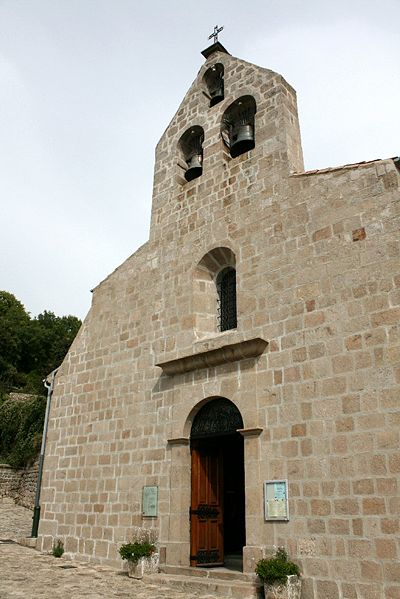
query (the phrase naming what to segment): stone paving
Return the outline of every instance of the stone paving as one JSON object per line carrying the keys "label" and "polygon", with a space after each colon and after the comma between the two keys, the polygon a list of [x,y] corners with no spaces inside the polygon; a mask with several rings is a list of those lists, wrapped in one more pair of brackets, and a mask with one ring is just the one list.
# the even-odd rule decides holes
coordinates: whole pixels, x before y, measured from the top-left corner
{"label": "stone paving", "polygon": [[21,506],[15,505],[13,499],[5,498],[0,500],[0,539],[10,539],[15,540],[21,537],[26,537],[31,534],[32,526],[32,511]]}
{"label": "stone paving", "polygon": [[33,549],[13,544],[0,544],[0,599],[7,599],[21,598],[26,599],[76,599],[85,598],[90,599],[117,598],[146,599],[188,599],[188,597],[207,599],[211,596],[182,590],[175,590],[157,585],[142,582],[127,577],[126,573],[103,566],[95,566],[79,562],[73,562],[40,553]]}
{"label": "stone paving", "polygon": [[13,543],[4,543],[4,539],[13,539],[30,534],[32,521],[32,511],[14,505],[11,501],[0,501],[0,599],[12,599],[16,598],[31,599],[101,599],[108,598],[155,599],[215,599],[215,595],[211,596],[191,591],[173,589],[163,586],[141,582],[127,577],[126,573],[108,567],[95,565],[84,562],[73,562],[40,553],[36,550]]}

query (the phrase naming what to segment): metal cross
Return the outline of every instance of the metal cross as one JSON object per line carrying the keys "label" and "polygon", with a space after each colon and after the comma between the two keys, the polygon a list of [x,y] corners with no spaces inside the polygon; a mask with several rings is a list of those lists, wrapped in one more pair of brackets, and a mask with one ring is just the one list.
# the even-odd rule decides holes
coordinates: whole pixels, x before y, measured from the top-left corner
{"label": "metal cross", "polygon": [[208,37],[209,41],[211,38],[214,38],[214,44],[218,42],[218,34],[222,31],[224,27],[222,25],[219,29],[217,24],[214,28],[214,32]]}

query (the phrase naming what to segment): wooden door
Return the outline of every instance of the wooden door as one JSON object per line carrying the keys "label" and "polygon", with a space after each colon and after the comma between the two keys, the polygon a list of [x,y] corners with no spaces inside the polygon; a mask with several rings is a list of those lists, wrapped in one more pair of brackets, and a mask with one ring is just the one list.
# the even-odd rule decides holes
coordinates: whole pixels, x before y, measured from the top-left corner
{"label": "wooden door", "polygon": [[209,442],[203,441],[192,447],[191,455],[192,477],[191,502],[190,514],[191,524],[191,551],[190,560],[191,566],[219,566],[224,564],[223,543],[223,467],[221,449]]}

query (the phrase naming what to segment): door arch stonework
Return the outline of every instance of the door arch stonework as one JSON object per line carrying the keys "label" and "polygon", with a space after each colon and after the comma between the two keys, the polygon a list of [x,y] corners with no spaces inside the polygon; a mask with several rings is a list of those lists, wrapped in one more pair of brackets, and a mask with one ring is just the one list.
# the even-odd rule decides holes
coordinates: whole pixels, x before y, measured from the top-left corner
{"label": "door arch stonework", "polygon": [[[220,397],[212,400],[203,405],[193,420],[190,437],[191,463],[190,544],[190,564],[197,567],[221,566],[225,564],[225,557],[228,552],[235,552],[241,560],[245,537],[244,449],[242,435],[237,431],[243,429],[243,420],[237,407],[228,399]],[[232,534],[233,529],[238,532]]]}
{"label": "door arch stonework", "polygon": [[194,418],[191,428],[190,438],[194,439],[232,434],[243,428],[243,420],[239,410],[233,402],[225,398],[220,397],[211,400],[201,407]]}
{"label": "door arch stonework", "polygon": [[[177,566],[190,566],[190,530],[189,511],[191,500],[191,460],[190,437],[192,426],[197,415],[205,406],[219,399],[225,399],[220,396],[210,394],[207,398],[198,398],[194,405],[189,406],[186,415],[181,412],[180,424],[176,423],[173,437],[168,439],[168,444],[170,455],[170,482],[169,513],[167,528],[168,532],[165,538],[166,555],[165,560],[166,564]],[[262,491],[251,475],[257,465],[260,458],[259,437],[264,429],[253,425],[253,418],[246,419],[247,412],[243,413],[244,428],[239,432],[244,439],[244,450],[246,501],[246,545],[243,549],[243,571],[253,573],[256,561],[263,556],[259,543],[259,519],[254,517],[254,505],[262,504]],[[236,407],[241,414],[236,402],[227,400]]]}

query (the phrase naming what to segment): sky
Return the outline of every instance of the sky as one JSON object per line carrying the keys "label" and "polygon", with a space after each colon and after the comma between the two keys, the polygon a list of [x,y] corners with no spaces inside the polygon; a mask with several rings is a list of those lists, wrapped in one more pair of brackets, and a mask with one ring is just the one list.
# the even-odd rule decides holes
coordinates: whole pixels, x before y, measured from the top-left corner
{"label": "sky", "polygon": [[183,1],[167,0],[0,0],[0,288],[16,295],[33,317],[48,309],[59,316],[73,314],[83,319],[91,305],[91,290],[148,239],[150,217],[155,147],[205,60],[199,53],[211,43],[207,39],[216,24],[225,26],[219,40],[232,55],[280,73],[297,91],[305,166],[307,170],[400,155],[400,83],[399,46],[400,0],[221,0]]}

